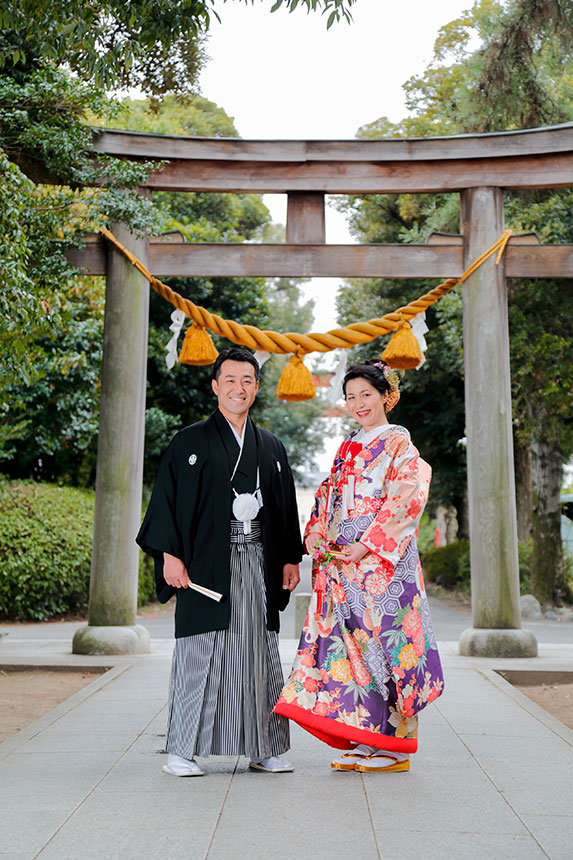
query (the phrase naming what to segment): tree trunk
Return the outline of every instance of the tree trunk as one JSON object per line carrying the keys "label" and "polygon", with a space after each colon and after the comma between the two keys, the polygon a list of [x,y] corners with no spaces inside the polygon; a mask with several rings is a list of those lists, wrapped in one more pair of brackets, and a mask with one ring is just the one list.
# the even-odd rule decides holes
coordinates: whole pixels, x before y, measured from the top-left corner
{"label": "tree trunk", "polygon": [[531,450],[529,445],[521,442],[514,433],[514,446],[515,468],[518,539],[525,542],[531,536],[531,508],[532,504],[531,487]]}
{"label": "tree trunk", "polygon": [[532,527],[533,549],[531,565],[531,591],[542,605],[560,598],[557,587],[563,576],[563,558],[560,528],[561,513],[560,508],[560,493],[562,474],[562,459],[559,442],[547,440],[544,431],[544,426],[541,422],[533,431],[531,449],[532,502]]}

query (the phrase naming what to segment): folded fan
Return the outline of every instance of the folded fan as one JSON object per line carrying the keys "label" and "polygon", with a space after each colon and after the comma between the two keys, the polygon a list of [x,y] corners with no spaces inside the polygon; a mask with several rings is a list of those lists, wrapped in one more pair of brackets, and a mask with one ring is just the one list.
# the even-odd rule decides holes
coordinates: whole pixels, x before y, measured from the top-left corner
{"label": "folded fan", "polygon": [[189,587],[194,590],[218,602],[220,602],[223,597],[224,596],[220,593],[200,585],[189,582]]}

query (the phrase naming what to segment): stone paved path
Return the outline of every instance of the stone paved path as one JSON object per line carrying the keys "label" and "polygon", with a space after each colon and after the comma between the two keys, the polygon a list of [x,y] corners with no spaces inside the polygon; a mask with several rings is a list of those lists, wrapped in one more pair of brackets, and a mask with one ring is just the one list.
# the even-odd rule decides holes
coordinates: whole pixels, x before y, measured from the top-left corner
{"label": "stone paved path", "polygon": [[[573,854],[573,733],[497,676],[495,669],[573,670],[573,644],[540,644],[540,657],[533,660],[481,660],[457,657],[456,642],[441,642],[448,691],[420,717],[420,749],[409,773],[380,775],[332,772],[329,748],[294,726],[290,757],[297,767],[294,774],[272,775],[250,772],[245,759],[215,759],[204,763],[209,775],[198,779],[176,779],[162,773],[166,697],[172,640],[153,637],[151,655],[137,658],[74,657],[70,653],[71,636],[50,636],[47,624],[44,637],[10,633],[0,644],[0,663],[110,666],[109,671],[0,747],[0,860],[207,860],[341,858],[419,860],[539,860],[569,860]],[[295,639],[281,639],[282,655],[287,669],[296,648]]]}

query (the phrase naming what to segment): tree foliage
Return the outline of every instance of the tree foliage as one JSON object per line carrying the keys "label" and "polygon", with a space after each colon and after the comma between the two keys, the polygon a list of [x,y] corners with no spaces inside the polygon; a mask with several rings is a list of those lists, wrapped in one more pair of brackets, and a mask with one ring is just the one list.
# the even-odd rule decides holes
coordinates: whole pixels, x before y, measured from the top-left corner
{"label": "tree foliage", "polygon": [[125,98],[117,103],[105,102],[99,112],[93,111],[85,117],[91,126],[101,125],[113,129],[127,129],[138,132],[151,132],[157,134],[184,135],[219,137],[237,137],[238,133],[231,118],[211,101],[199,95],[184,99],[179,96],[167,95],[157,102],[146,99],[135,99]]}
{"label": "tree foliage", "polygon": [[[413,77],[404,85],[408,108],[414,112],[414,124],[422,123],[429,133],[482,132],[529,127],[573,118],[573,0],[512,0],[503,4],[494,0],[478,0],[456,20],[442,27],[436,41],[433,60],[423,75]],[[402,124],[407,128],[409,119]]]}
{"label": "tree foliage", "polygon": [[[91,81],[102,90],[138,88],[150,96],[161,96],[170,93],[187,93],[194,87],[199,70],[205,58],[203,44],[212,16],[218,17],[223,3],[216,0],[132,0],[128,3],[117,0],[5,0],[0,11],[0,69],[25,71],[40,60],[47,60],[55,66],[66,66],[82,80]],[[357,0],[275,0],[271,12],[283,5],[292,12],[298,6],[326,14],[328,28],[337,20],[350,20],[350,8]]]}
{"label": "tree foliage", "polygon": [[[35,68],[28,76],[0,74],[0,256],[2,271],[0,298],[0,390],[15,379],[30,381],[37,375],[43,350],[42,339],[50,336],[66,324],[67,296],[77,277],[77,272],[66,260],[65,249],[83,242],[83,234],[116,220],[127,221],[135,230],[148,231],[153,227],[153,211],[147,201],[135,189],[149,171],[150,164],[126,162],[111,158],[94,158],[91,151],[92,131],[82,122],[88,110],[109,109],[106,100],[91,87],[44,63]],[[32,181],[41,177],[51,179],[50,185]],[[104,176],[107,186],[100,185]]]}
{"label": "tree foliage", "polygon": [[[327,15],[327,28],[330,28],[337,21],[344,20],[349,24],[352,20],[350,9],[358,0],[275,0],[271,12],[283,6],[285,6],[291,12],[295,10],[297,6],[306,7],[308,12],[315,11],[322,11],[322,15]],[[250,1],[254,4],[254,0]]]}
{"label": "tree foliage", "polygon": [[499,23],[476,56],[477,76],[471,91],[471,112],[479,129],[485,131],[517,127],[528,127],[571,119],[573,106],[570,96],[573,92],[572,64],[573,56],[573,1],[565,0],[512,0],[499,19]]}
{"label": "tree foliage", "polygon": [[80,278],[71,284],[62,300],[61,315],[66,321],[65,327],[44,332],[26,342],[34,344],[35,356],[33,385],[24,380],[13,381],[4,391],[2,425],[11,431],[3,441],[0,437],[0,454],[3,472],[15,477],[32,477],[82,486],[90,485],[95,477],[100,382],[103,339],[104,293],[105,287],[102,279]]}

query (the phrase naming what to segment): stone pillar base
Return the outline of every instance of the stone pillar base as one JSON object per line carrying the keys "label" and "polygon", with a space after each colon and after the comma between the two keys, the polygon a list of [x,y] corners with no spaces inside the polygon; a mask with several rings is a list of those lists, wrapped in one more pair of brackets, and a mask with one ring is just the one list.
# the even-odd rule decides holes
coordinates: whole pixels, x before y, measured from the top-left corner
{"label": "stone pillar base", "polygon": [[459,642],[459,654],[463,656],[478,657],[522,658],[536,657],[538,654],[536,637],[530,632],[520,629],[503,629],[467,628],[461,635]]}
{"label": "stone pillar base", "polygon": [[147,629],[139,625],[129,626],[92,626],[88,625],[77,630],[73,638],[72,653],[77,654],[90,655],[129,655],[150,653],[150,638]]}

